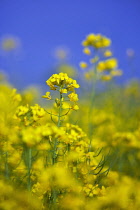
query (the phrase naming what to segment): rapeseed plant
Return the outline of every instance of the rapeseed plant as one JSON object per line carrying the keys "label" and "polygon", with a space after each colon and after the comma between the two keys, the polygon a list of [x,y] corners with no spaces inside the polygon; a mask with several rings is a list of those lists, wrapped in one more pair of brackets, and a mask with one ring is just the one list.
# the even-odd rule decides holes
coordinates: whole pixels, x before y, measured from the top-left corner
{"label": "rapeseed plant", "polygon": [[[140,150],[139,138],[140,136],[140,96],[139,92],[140,86],[138,82],[134,81],[123,87],[112,86],[113,88],[107,89],[103,92],[98,92],[98,83],[104,81],[111,81],[113,77],[123,74],[118,68],[118,60],[112,57],[112,51],[110,50],[111,40],[100,34],[89,34],[83,42],[84,47],[83,52],[90,57],[90,62],[84,62],[80,64],[85,70],[92,66],[85,74],[91,88],[85,93],[91,97],[89,101],[82,91],[82,95],[78,95],[76,90],[81,88],[83,84],[79,85],[77,81],[69,77],[67,73],[63,73],[53,74],[46,82],[50,89],[42,97],[46,104],[43,108],[38,101],[34,101],[38,96],[38,91],[33,89],[27,89],[20,93],[14,88],[1,75],[0,86],[0,96],[1,100],[0,107],[0,169],[1,175],[0,190],[0,209],[6,210],[19,209],[67,209],[71,210],[85,209],[89,210],[124,209],[140,209],[140,202],[139,198],[140,192],[139,170]],[[79,119],[78,123],[75,123],[78,117]],[[81,99],[85,96],[85,100]]]}

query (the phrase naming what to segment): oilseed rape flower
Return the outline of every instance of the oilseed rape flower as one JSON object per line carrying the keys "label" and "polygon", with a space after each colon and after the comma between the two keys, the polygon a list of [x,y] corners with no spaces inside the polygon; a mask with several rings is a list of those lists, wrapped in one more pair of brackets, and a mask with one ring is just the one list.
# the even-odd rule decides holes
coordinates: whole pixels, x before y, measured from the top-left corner
{"label": "oilseed rape flower", "polygon": [[[87,69],[86,72],[84,74],[86,79],[91,82],[92,80],[94,84],[95,83],[99,80],[104,81],[110,81],[113,77],[117,76],[121,76],[121,72],[119,70],[117,71],[118,66],[118,62],[116,58],[112,58],[112,53],[110,49],[109,48],[111,44],[111,40],[101,34],[89,34],[86,38],[82,43],[82,44],[84,47],[83,52],[88,55],[92,55],[93,52],[93,57],[89,59],[89,60],[91,67],[85,62],[80,62],[80,67],[84,69]],[[93,49],[92,51],[89,49]],[[104,59],[104,60],[101,59],[105,58]],[[89,66],[88,70],[87,68]]]}
{"label": "oilseed rape flower", "polygon": [[33,105],[35,106],[28,106],[30,105],[22,106],[17,107],[16,113],[15,113],[14,117],[18,119],[20,119],[20,121],[25,123],[27,125],[32,124],[37,121],[41,119],[39,118],[42,118],[45,114],[46,113],[44,109],[37,104]]}
{"label": "oilseed rape flower", "polygon": [[97,68],[99,71],[111,70],[117,68],[118,64],[117,60],[114,58],[109,59],[104,61],[101,61],[98,63]]}
{"label": "oilseed rape flower", "polygon": [[104,57],[111,57],[112,56],[112,52],[109,50],[105,50],[104,55]]}
{"label": "oilseed rape flower", "polygon": [[[75,90],[73,89],[75,88],[79,88],[79,86],[76,81],[77,80],[74,80],[68,77],[69,76],[65,73],[61,73],[57,74],[53,74],[46,82],[46,83],[50,88],[51,90],[55,90],[58,88],[56,87],[61,87],[61,89],[67,89],[67,91]],[[60,89],[59,91],[61,91]]]}
{"label": "oilseed rape flower", "polygon": [[90,49],[86,47],[86,48],[83,49],[83,52],[88,55],[91,55],[91,53]]}
{"label": "oilseed rape flower", "polygon": [[78,101],[78,95],[72,92],[72,93],[68,95],[68,98],[71,99],[69,100],[74,102]]}
{"label": "oilseed rape flower", "polygon": [[[56,98],[55,101],[54,107],[58,108],[58,115],[50,113],[50,112],[48,113],[52,116],[56,116],[57,118],[57,123],[60,128],[61,125],[63,120],[62,119],[63,117],[67,115],[70,110],[75,110],[75,111],[79,109],[78,105],[76,103],[78,100],[78,94],[75,93],[75,89],[80,87],[76,80],[74,80],[71,78],[65,73],[61,73],[57,74],[53,74],[46,82],[46,83],[50,88],[52,90],[58,91],[59,93],[59,98]],[[49,97],[50,99],[50,92],[47,92],[45,96],[43,96],[44,98]],[[68,112],[64,114],[64,110],[67,109],[68,109]],[[67,102],[68,101],[70,102],[69,106]],[[68,99],[70,100],[66,100],[66,96]],[[69,92],[73,92],[69,94],[68,94]],[[75,104],[71,104],[71,102],[73,103]],[[65,94],[65,98],[64,96]]]}
{"label": "oilseed rape flower", "polygon": [[2,41],[1,46],[2,44],[2,49],[6,51],[11,51],[17,48],[18,44],[17,40],[15,38],[11,37],[6,37],[8,38],[5,37]]}
{"label": "oilseed rape flower", "polygon": [[100,34],[89,34],[86,38],[82,43],[83,46],[85,47],[90,46],[94,47],[98,49],[98,48],[102,48],[110,46],[111,42],[111,40],[104,36]]}
{"label": "oilseed rape flower", "polygon": [[101,80],[106,81],[110,81],[112,79],[111,75],[107,74],[109,75],[103,75],[101,76]]}
{"label": "oilseed rape flower", "polygon": [[120,70],[112,70],[111,73],[112,76],[120,76],[124,73]]}
{"label": "oilseed rape flower", "polygon": [[42,96],[42,98],[46,98],[47,100],[51,100],[51,97],[50,92],[46,92],[46,94]]}
{"label": "oilseed rape flower", "polygon": [[75,105],[71,106],[71,109],[74,110],[79,110],[79,106],[77,104],[73,104]]}
{"label": "oilseed rape flower", "polygon": [[29,111],[29,107],[27,106],[19,106],[16,111],[16,114],[19,118],[19,116],[24,115]]}
{"label": "oilseed rape flower", "polygon": [[84,69],[88,67],[88,64],[85,62],[80,62],[80,67]]}

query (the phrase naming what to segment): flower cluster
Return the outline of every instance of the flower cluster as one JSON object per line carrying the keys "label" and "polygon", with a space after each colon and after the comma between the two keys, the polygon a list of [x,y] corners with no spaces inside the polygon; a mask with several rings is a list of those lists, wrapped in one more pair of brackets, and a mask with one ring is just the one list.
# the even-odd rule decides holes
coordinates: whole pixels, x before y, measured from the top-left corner
{"label": "flower cluster", "polygon": [[40,118],[42,118],[45,114],[46,113],[44,109],[44,108],[41,107],[37,104],[33,105],[35,106],[29,106],[28,104],[25,106],[22,105],[18,107],[17,108],[14,118],[16,119],[17,117],[20,121],[25,123],[25,125],[33,124],[34,123],[40,120]]}
{"label": "flower cluster", "polygon": [[[111,42],[111,40],[104,36],[100,34],[89,34],[86,38],[82,43],[83,46],[85,47],[89,46],[99,49],[97,48],[102,48],[110,46]],[[85,50],[85,53],[89,54],[89,51],[87,50]]]}
{"label": "flower cluster", "polygon": [[[92,67],[88,69],[85,73],[85,75],[86,79],[90,80],[92,79],[97,80],[108,81],[112,79],[113,77],[122,75],[122,71],[117,69],[118,67],[118,60],[112,57],[112,53],[110,49],[107,47],[110,47],[111,43],[110,39],[100,34],[94,35],[96,34],[89,34],[86,38],[82,43],[82,44],[84,47],[83,51],[86,55],[91,56],[92,56],[92,50],[93,52],[93,57],[90,58],[90,62],[92,65]],[[83,62],[80,62],[80,67],[84,69],[87,69],[89,65],[85,62],[81,61]]]}
{"label": "flower cluster", "polygon": [[[61,108],[61,112],[66,109],[76,110],[80,109],[79,108],[77,104],[78,98],[78,94],[75,93],[75,89],[80,87],[76,80],[74,80],[71,78],[65,73],[60,73],[58,74],[53,74],[46,82],[46,83],[50,88],[52,90],[56,90],[60,93],[60,97],[55,99],[55,106],[58,108],[62,107]],[[42,96],[44,98],[48,100],[53,100],[53,99],[50,92],[46,92],[46,94]],[[74,104],[69,104],[65,102],[68,101],[68,100]],[[65,95],[65,97],[62,96]],[[67,100],[66,99],[67,96]],[[69,93],[70,92],[72,93]]]}
{"label": "flower cluster", "polygon": [[58,90],[62,93],[67,93],[69,91],[74,91],[75,88],[79,88],[80,87],[79,84],[77,84],[76,80],[74,80],[68,77],[69,76],[65,73],[61,73],[57,74],[53,74],[46,82],[46,83],[50,88],[52,90],[57,90],[59,86],[60,89]]}

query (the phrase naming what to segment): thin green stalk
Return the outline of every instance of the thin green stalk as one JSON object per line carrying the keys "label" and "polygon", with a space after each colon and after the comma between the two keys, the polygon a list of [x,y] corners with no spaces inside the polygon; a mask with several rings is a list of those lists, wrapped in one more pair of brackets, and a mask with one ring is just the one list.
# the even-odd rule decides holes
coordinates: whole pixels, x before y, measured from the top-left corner
{"label": "thin green stalk", "polygon": [[88,126],[89,133],[88,131],[89,135],[90,143],[89,144],[89,148],[88,150],[90,153],[91,149],[91,139],[93,128],[91,121],[92,117],[93,117],[91,113],[92,113],[92,111],[94,103],[95,95],[96,91],[95,88],[96,90],[97,75],[97,68],[96,70],[97,65],[95,65],[95,75],[93,79],[93,83],[92,87],[91,96],[90,95],[91,99],[89,109],[88,116],[89,128]]}
{"label": "thin green stalk", "polygon": [[29,153],[27,153],[28,155],[27,159],[28,163],[27,168],[28,166],[28,180],[27,187],[30,192],[31,188],[31,174],[32,160],[32,149],[30,148],[29,147],[27,152]]}
{"label": "thin green stalk", "polygon": [[[52,163],[53,165],[56,163],[57,153],[56,155],[57,149],[58,140],[56,138],[54,141],[53,153],[52,156]],[[57,126],[60,127],[61,127],[61,119],[62,115],[61,117],[62,113],[62,93],[60,93],[60,104],[58,114],[58,121]],[[56,189],[52,189],[52,200],[53,206],[56,205],[57,196],[57,192]],[[60,89],[61,91],[61,86]]]}
{"label": "thin green stalk", "polygon": [[61,121],[62,107],[62,93],[60,93],[60,105],[58,115],[58,122],[57,126],[60,127],[61,125]]}

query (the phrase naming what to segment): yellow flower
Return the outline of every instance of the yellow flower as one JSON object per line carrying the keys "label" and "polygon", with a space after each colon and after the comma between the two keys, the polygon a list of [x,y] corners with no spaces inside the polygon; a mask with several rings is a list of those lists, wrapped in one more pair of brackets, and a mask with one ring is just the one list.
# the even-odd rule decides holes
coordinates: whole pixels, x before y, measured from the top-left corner
{"label": "yellow flower", "polygon": [[71,88],[73,92],[74,88],[79,88],[79,86],[76,81],[77,80],[74,80],[68,77],[69,76],[65,73],[60,73],[58,74],[53,74],[46,82],[48,86],[49,86],[51,90],[56,90],[58,86],[59,88],[60,86],[59,91],[61,91],[61,93],[66,93],[66,88],[67,90],[67,91],[71,91]]}
{"label": "yellow flower", "polygon": [[18,44],[16,39],[11,37],[7,38],[3,38],[5,39],[2,41],[2,48],[6,51],[10,51],[16,49]]}
{"label": "yellow flower", "polygon": [[71,101],[75,102],[78,101],[78,94],[72,93],[68,95],[68,96],[70,100]]}
{"label": "yellow flower", "polygon": [[120,76],[124,73],[120,70],[112,70],[111,73],[112,76]]}
{"label": "yellow flower", "polygon": [[83,52],[88,55],[92,54],[91,53],[90,49],[86,47],[86,48],[83,49]]}
{"label": "yellow flower", "polygon": [[91,46],[95,48],[104,48],[110,46],[111,42],[111,40],[104,36],[100,34],[89,34],[86,38],[82,43],[82,44],[84,47]]}
{"label": "yellow flower", "polygon": [[62,89],[61,88],[60,93],[67,93],[67,89]]}
{"label": "yellow flower", "polygon": [[95,34],[89,34],[86,38],[89,43],[96,41],[97,37]]}
{"label": "yellow flower", "polygon": [[27,106],[20,106],[17,108],[16,115],[18,116],[25,115],[29,110],[28,104]]}
{"label": "yellow flower", "polygon": [[110,50],[106,50],[104,53],[105,58],[106,57],[108,57],[112,56],[112,52]]}
{"label": "yellow flower", "polygon": [[109,59],[105,61],[106,69],[112,69],[117,68],[118,64],[117,59],[113,58],[112,58],[110,59]]}
{"label": "yellow flower", "polygon": [[43,98],[47,98],[45,99],[51,100],[50,92],[46,92],[46,94],[41,97]]}
{"label": "yellow flower", "polygon": [[97,66],[97,69],[100,71],[109,70],[109,71],[114,69],[117,68],[118,64],[117,60],[114,58],[112,58],[104,61],[100,61]]}
{"label": "yellow flower", "polygon": [[80,67],[83,68],[87,68],[88,66],[86,62],[80,62]]}
{"label": "yellow flower", "polygon": [[93,79],[93,78],[95,75],[93,71],[88,71],[87,73],[86,71],[84,75],[87,80],[89,80]]}
{"label": "yellow flower", "polygon": [[105,37],[103,37],[102,42],[102,47],[109,47],[111,44],[111,40]]}
{"label": "yellow flower", "polygon": [[72,106],[71,105],[71,109],[75,110],[79,110],[79,106],[76,104]]}
{"label": "yellow flower", "polygon": [[106,81],[108,81],[112,79],[112,76],[110,75],[102,75],[101,78],[101,80]]}
{"label": "yellow flower", "polygon": [[105,62],[104,61],[100,61],[97,66],[97,69],[100,71],[104,71],[106,68]]}

